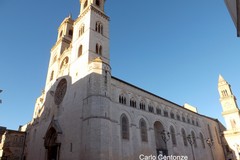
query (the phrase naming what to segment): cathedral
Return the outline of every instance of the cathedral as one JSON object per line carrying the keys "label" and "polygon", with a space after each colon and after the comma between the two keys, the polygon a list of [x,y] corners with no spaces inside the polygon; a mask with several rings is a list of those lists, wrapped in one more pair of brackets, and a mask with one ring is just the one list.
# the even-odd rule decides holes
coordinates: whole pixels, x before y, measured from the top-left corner
{"label": "cathedral", "polygon": [[[239,114],[237,114],[237,108],[234,97],[227,82],[221,76],[219,79],[219,90],[223,107],[223,115],[227,120],[227,128],[230,130],[223,133],[227,138],[225,139],[222,134],[225,128],[218,120],[198,113],[196,108],[185,103],[184,107],[115,77],[111,73],[109,46],[109,18],[104,11],[105,0],[80,0],[81,7],[79,15],[75,20],[70,16],[65,18],[58,28],[58,34],[56,42],[51,50],[47,76],[44,90],[37,100],[34,111],[33,118],[28,124],[22,127],[22,130],[26,130],[26,136],[24,152],[24,160],[31,160],[142,160],[159,160],[164,158],[182,160],[225,160],[229,152],[235,149],[228,146],[226,142],[234,136],[233,132],[239,127]],[[228,160],[233,159],[230,156]]]}

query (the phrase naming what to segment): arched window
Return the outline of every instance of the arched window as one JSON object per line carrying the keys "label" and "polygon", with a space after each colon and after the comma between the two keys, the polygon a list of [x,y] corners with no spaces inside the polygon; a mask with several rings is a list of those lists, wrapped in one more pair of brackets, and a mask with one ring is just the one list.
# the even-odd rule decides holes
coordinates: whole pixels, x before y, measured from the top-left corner
{"label": "arched window", "polygon": [[180,120],[180,115],[178,113],[176,117],[177,117],[177,120]]}
{"label": "arched window", "polygon": [[84,32],[85,28],[84,24],[82,24],[79,30],[79,38]]}
{"label": "arched window", "polygon": [[96,53],[99,54],[99,46],[97,42],[96,47]]}
{"label": "arched window", "polygon": [[88,0],[86,0],[84,4],[84,10],[86,8],[88,4]]}
{"label": "arched window", "polygon": [[65,57],[62,62],[60,66],[60,70],[64,68],[68,63],[69,59],[68,57]]}
{"label": "arched window", "polygon": [[121,131],[122,139],[129,139],[129,124],[127,116],[123,114],[121,117]]}
{"label": "arched window", "polygon": [[150,104],[148,107],[149,112],[154,113],[154,109],[152,105]]}
{"label": "arched window", "polygon": [[51,72],[50,81],[53,80],[54,75],[54,71]]}
{"label": "arched window", "polygon": [[103,33],[103,25],[101,25],[100,32],[102,35]]}
{"label": "arched window", "polygon": [[72,37],[73,33],[73,32],[72,28],[70,31],[69,29],[68,35]]}
{"label": "arched window", "polygon": [[59,38],[61,38],[63,33],[63,31],[61,31],[59,35]]}
{"label": "arched window", "polygon": [[126,105],[126,97],[122,94],[120,95],[119,96],[119,103]]}
{"label": "arched window", "polygon": [[182,121],[185,122],[186,122],[185,116],[183,114],[182,116]]}
{"label": "arched window", "polygon": [[145,109],[145,104],[142,100],[140,103],[140,108],[141,110],[145,110],[146,108]]}
{"label": "arched window", "polygon": [[195,122],[192,118],[192,124],[195,125]]}
{"label": "arched window", "polygon": [[148,110],[149,112],[154,113],[154,107],[152,106],[155,106],[151,103],[149,104],[148,105]]}
{"label": "arched window", "polygon": [[181,134],[182,134],[184,146],[188,146],[187,138],[185,130],[182,128],[181,130]]}
{"label": "arched window", "polygon": [[99,49],[99,55],[102,55],[102,46],[100,44]]}
{"label": "arched window", "polygon": [[83,48],[81,44],[78,51],[78,56],[79,58],[82,54]]}
{"label": "arched window", "polygon": [[166,110],[164,110],[164,113],[163,113],[165,117],[168,117],[168,111]]}
{"label": "arched window", "polygon": [[145,121],[146,120],[142,119],[140,121],[140,127],[141,139],[143,142],[147,142],[148,140],[147,130],[147,126]]}
{"label": "arched window", "polygon": [[136,108],[136,102],[134,98],[131,98],[130,102],[130,106],[134,108]]}
{"label": "arched window", "polygon": [[199,123],[197,119],[196,122],[196,126],[199,126]]}
{"label": "arched window", "polygon": [[173,126],[170,127],[170,131],[172,142],[172,144],[175,145],[177,144],[176,140],[176,136],[175,129],[174,130]]}
{"label": "arched window", "polygon": [[97,43],[96,46],[96,54],[102,55],[102,46]]}
{"label": "arched window", "polygon": [[221,90],[223,97],[227,97],[228,95],[228,94],[227,90],[223,90],[222,92]]}
{"label": "arched window", "polygon": [[102,23],[98,21],[97,23],[96,21],[95,27],[95,31],[101,34],[103,34],[103,27]]}
{"label": "arched window", "polygon": [[159,108],[157,108],[156,111],[158,115],[161,115],[161,109]]}
{"label": "arched window", "polygon": [[171,118],[174,119],[175,119],[175,116],[173,112],[171,112],[170,115]]}
{"label": "arched window", "polygon": [[100,6],[100,0],[96,0],[96,5],[99,6]]}
{"label": "arched window", "polygon": [[190,119],[191,118],[187,117],[187,123],[191,124],[190,123]]}
{"label": "arched window", "polygon": [[192,131],[191,130],[191,134],[194,147],[197,147],[197,143],[195,135],[196,134]]}
{"label": "arched window", "polygon": [[201,132],[199,135],[202,145],[203,148],[205,148],[205,143],[204,138]]}

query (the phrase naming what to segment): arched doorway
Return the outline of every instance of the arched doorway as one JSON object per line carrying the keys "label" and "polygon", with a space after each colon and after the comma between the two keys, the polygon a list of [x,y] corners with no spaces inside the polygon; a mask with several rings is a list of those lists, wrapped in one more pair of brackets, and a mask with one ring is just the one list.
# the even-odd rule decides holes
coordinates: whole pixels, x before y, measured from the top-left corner
{"label": "arched doorway", "polygon": [[167,145],[165,141],[164,142],[164,137],[163,137],[165,133],[164,130],[164,128],[161,122],[157,121],[154,124],[155,141],[156,143],[157,156],[160,155],[166,155],[168,154]]}
{"label": "arched doorway", "polygon": [[47,132],[45,138],[45,140],[44,144],[46,149],[47,149],[47,160],[57,160],[59,159],[59,155],[60,143],[57,143],[57,137],[58,135],[56,131],[52,126]]}

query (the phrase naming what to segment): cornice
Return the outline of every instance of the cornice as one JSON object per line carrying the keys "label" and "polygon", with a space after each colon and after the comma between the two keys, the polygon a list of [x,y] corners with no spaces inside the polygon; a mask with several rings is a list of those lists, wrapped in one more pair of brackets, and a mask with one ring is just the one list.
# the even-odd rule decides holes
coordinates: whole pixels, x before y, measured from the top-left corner
{"label": "cornice", "polygon": [[234,113],[240,113],[239,109],[235,108],[227,111],[222,112],[223,117],[225,115],[226,115]]}

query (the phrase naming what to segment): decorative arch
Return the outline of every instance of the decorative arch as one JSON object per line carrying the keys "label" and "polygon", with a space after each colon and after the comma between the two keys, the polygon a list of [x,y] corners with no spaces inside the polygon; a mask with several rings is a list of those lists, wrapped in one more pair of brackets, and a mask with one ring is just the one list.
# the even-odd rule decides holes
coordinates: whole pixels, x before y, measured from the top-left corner
{"label": "decorative arch", "polygon": [[59,160],[59,152],[61,144],[58,141],[58,135],[63,133],[62,132],[61,129],[57,121],[56,120],[52,120],[46,133],[44,139],[44,145],[47,150],[47,160],[53,160],[51,159],[58,160]]}
{"label": "decorative arch", "polygon": [[60,70],[64,68],[62,67],[64,67],[68,64],[69,60],[68,56],[67,58],[66,56],[62,61],[60,66]]}

